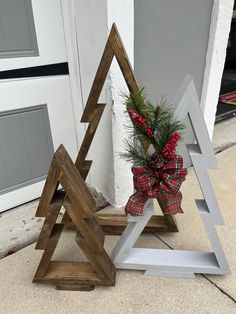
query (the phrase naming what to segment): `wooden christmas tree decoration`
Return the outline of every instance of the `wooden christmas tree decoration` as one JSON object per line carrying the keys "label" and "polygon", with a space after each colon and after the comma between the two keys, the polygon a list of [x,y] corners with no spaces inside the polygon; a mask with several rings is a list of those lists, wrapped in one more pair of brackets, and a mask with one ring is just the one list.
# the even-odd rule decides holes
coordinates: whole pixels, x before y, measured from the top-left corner
{"label": "wooden christmas tree decoration", "polygon": [[112,259],[117,268],[145,270],[145,274],[150,275],[184,277],[194,277],[194,273],[219,274],[228,274],[230,270],[214,226],[223,224],[223,220],[207,170],[217,168],[217,164],[203,116],[201,110],[197,94],[192,78],[187,76],[180,90],[176,99],[177,108],[175,112],[175,116],[177,120],[184,120],[188,114],[191,121],[192,127],[196,137],[197,144],[186,145],[205,199],[195,200],[199,214],[211,244],[213,252],[200,252],[194,251],[172,250],[149,249],[143,248],[133,248],[134,245],[153,213],[153,200],[149,199],[145,204],[144,215],[140,217],[129,217],[127,226],[112,253]]}
{"label": "wooden christmas tree decoration", "polygon": [[[98,101],[114,56],[116,58],[128,87],[130,94],[136,93],[138,89],[138,84],[136,80],[130,63],[126,52],[115,24],[113,24],[96,74],[92,86],[81,121],[82,122],[88,122],[89,124],[84,138],[75,164],[78,170],[81,171],[86,165],[88,172],[91,166],[92,161],[85,160],[88,152],[106,104],[99,104]],[[124,215],[100,214],[96,218],[106,234],[113,234],[117,235],[122,233],[126,226],[127,222],[127,217]],[[177,224],[175,218],[170,215],[153,215],[144,230],[146,232],[161,232],[159,231],[168,232],[177,232],[178,230]],[[159,204],[162,210],[163,211],[162,204]],[[141,144],[145,146],[145,142]]]}
{"label": "wooden christmas tree decoration", "polygon": [[[33,282],[39,282],[54,283],[58,289],[69,290],[92,290],[95,286],[100,285],[115,286],[115,281],[116,271],[112,262],[104,248],[104,241],[105,235],[94,216],[96,209],[96,204],[84,181],[88,172],[87,164],[85,163],[81,171],[83,178],[77,169],[62,144],[54,155],[42,195],[39,204],[36,215],[38,217],[46,217],[36,245],[36,249],[44,250],[44,252],[35,275]],[[57,223],[57,218],[62,206],[66,209],[67,217],[71,219],[77,231],[75,240],[87,258],[89,262],[51,261],[51,260],[67,220],[65,218],[61,223]],[[63,191],[58,190],[59,183],[63,187]]]}

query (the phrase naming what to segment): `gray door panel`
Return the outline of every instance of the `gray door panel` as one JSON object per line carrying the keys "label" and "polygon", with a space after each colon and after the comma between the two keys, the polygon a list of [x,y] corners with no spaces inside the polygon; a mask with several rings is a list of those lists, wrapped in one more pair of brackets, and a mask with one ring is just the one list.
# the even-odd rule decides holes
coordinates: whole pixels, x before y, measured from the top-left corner
{"label": "gray door panel", "polygon": [[33,56],[38,55],[38,49],[35,28],[33,16],[31,0],[0,0],[0,58],[18,57],[22,57]]}
{"label": "gray door panel", "polygon": [[0,190],[1,190],[10,186],[10,182],[7,174],[6,165],[5,167],[3,159],[3,155],[0,149]]}
{"label": "gray door panel", "polygon": [[21,119],[19,114],[1,117],[0,122],[0,141],[1,149],[3,156],[4,163],[9,177],[10,185],[15,185],[21,183],[23,179],[25,181],[29,180],[32,176],[30,167],[28,165],[29,161],[28,160],[27,153],[24,146],[24,137],[23,130],[21,126]]}
{"label": "gray door panel", "polygon": [[48,134],[47,134],[44,120],[44,116],[42,114],[42,110],[36,110],[38,111],[29,112],[21,114],[22,124],[24,134],[25,142],[25,148],[28,154],[29,166],[30,164],[32,178],[36,178],[46,174],[45,170],[45,166],[49,166],[50,156],[50,150],[48,146]]}
{"label": "gray door panel", "polygon": [[0,194],[37,182],[44,179],[47,173],[53,153],[53,145],[49,122],[46,105],[39,106],[31,107],[28,108],[0,113]]}

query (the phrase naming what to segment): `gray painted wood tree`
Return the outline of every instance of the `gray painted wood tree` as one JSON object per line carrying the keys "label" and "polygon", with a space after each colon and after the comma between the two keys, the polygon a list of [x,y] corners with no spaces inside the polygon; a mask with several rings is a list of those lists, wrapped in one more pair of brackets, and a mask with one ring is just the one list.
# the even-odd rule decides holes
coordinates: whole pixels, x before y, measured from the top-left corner
{"label": "gray painted wood tree", "polygon": [[179,120],[184,120],[188,115],[196,138],[196,144],[187,145],[187,149],[189,154],[201,188],[204,198],[195,200],[197,208],[213,250],[212,252],[207,252],[176,250],[168,250],[141,248],[133,248],[143,229],[150,219],[154,212],[153,200],[149,199],[145,205],[144,216],[135,217],[129,216],[127,226],[115,247],[112,254],[112,260],[117,268],[144,270],[146,275],[151,275],[181,277],[194,277],[194,273],[219,274],[228,274],[230,270],[217,234],[214,225],[223,225],[224,223],[207,170],[208,169],[217,169],[217,162],[213,150],[199,102],[193,79],[188,75],[185,79],[176,97],[176,106],[175,117]]}

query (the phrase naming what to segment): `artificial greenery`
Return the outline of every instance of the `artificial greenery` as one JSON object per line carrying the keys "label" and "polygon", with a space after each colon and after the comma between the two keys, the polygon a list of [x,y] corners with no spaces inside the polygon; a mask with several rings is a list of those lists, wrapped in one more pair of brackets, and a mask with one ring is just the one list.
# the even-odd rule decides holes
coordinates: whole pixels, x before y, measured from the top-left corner
{"label": "artificial greenery", "polygon": [[[181,122],[177,121],[174,117],[173,109],[168,105],[164,98],[162,99],[159,105],[155,106],[147,99],[144,88],[140,88],[136,93],[131,95],[127,94],[123,94],[126,107],[126,112],[128,115],[128,122],[127,127],[131,138],[124,140],[125,152],[120,155],[129,162],[132,162],[135,167],[149,167],[149,162],[153,154],[162,154],[163,149],[168,145],[168,141],[173,142],[173,135],[183,130],[184,126]],[[173,145],[169,144],[174,150]]]}

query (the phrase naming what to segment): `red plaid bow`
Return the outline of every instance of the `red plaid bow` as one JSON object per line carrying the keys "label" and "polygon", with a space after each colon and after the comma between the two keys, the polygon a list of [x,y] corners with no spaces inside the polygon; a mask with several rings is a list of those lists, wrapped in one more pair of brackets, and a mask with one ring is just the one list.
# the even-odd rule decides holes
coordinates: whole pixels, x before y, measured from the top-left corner
{"label": "red plaid bow", "polygon": [[132,171],[134,175],[133,179],[134,181],[134,186],[137,192],[130,196],[125,208],[126,215],[129,214],[133,216],[141,216],[143,213],[143,209],[146,202],[149,198],[156,198],[165,205],[165,210],[164,214],[172,214],[183,213],[181,206],[182,195],[179,189],[187,174],[187,169],[183,167],[183,158],[177,155],[164,165],[159,171],[155,172],[148,168],[133,167]]}

